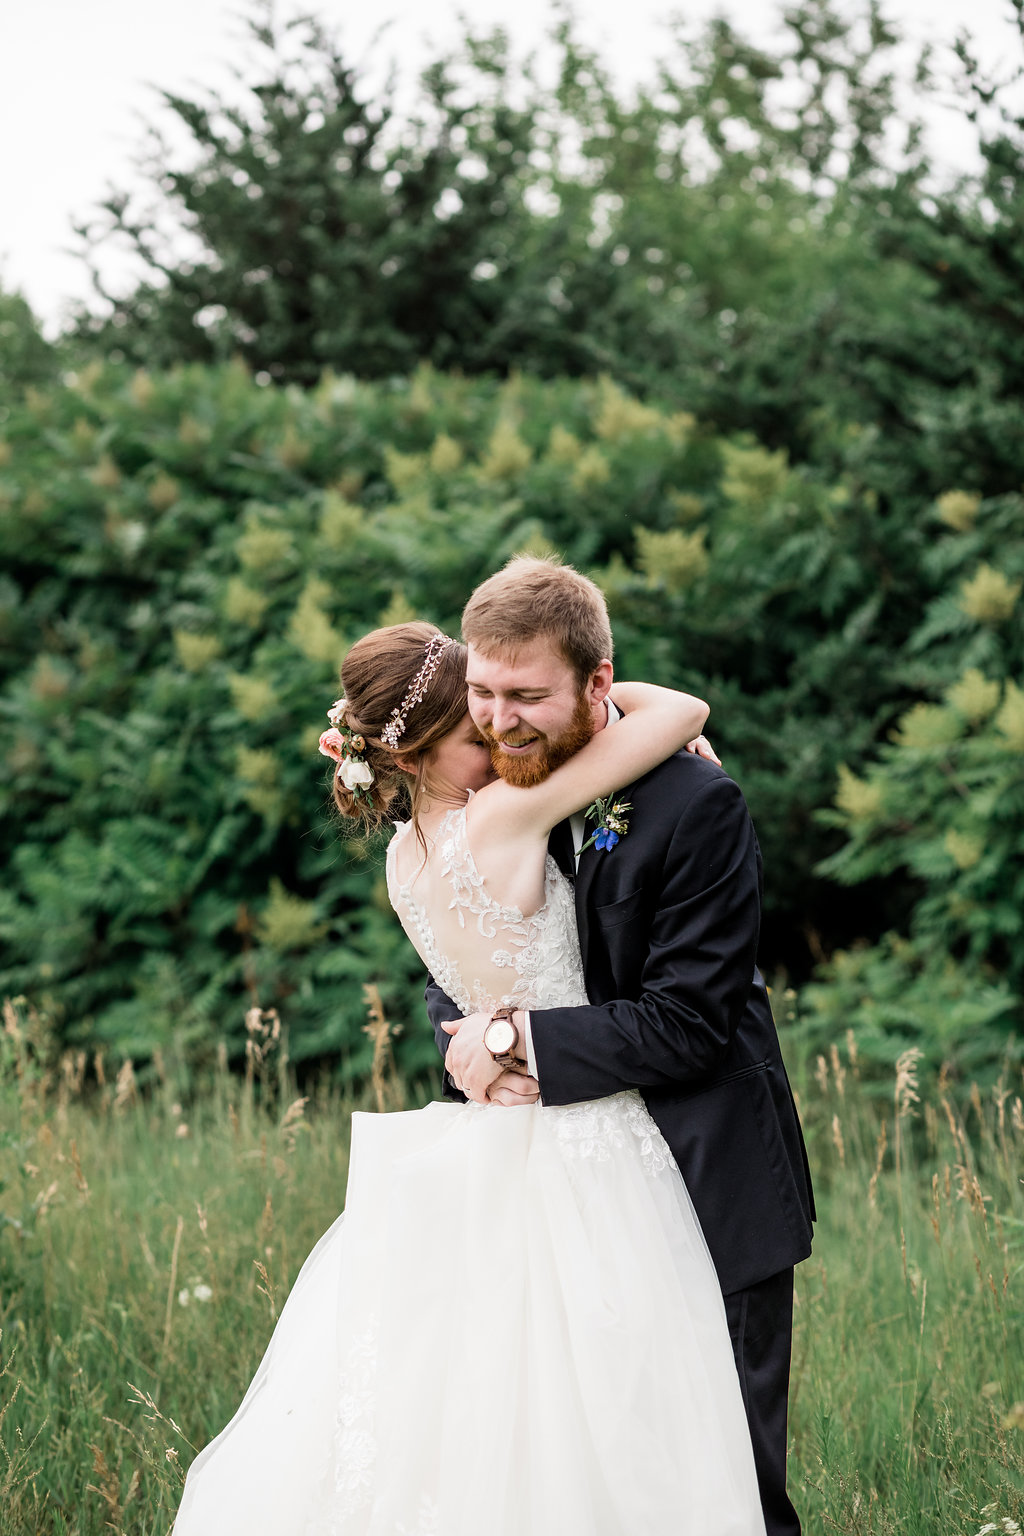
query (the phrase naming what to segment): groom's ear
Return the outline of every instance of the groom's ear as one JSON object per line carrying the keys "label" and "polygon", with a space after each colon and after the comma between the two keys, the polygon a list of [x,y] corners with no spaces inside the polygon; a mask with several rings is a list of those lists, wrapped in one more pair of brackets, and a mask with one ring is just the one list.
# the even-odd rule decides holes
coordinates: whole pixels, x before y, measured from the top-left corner
{"label": "groom's ear", "polygon": [[589,678],[585,694],[588,703],[593,706],[602,703],[609,693],[613,679],[613,666],[610,659],[602,659]]}

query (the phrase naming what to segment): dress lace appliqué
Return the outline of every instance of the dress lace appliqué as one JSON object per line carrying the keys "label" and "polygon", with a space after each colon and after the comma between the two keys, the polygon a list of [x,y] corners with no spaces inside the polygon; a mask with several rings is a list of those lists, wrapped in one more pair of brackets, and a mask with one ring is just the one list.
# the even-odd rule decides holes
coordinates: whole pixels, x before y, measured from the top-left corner
{"label": "dress lace appliqu\u00e9", "polygon": [[[546,863],[544,905],[527,919],[518,908],[504,906],[490,897],[468,845],[465,806],[449,812],[439,827],[435,850],[449,895],[448,909],[456,913],[461,929],[471,920],[489,947],[486,956],[493,973],[508,973],[508,987],[495,996],[496,988],[467,982],[436,939],[427,911],[413,893],[414,880],[402,884],[397,877],[396,846],[408,833],[408,823],[399,829],[388,851],[388,878],[390,899],[434,978],[465,1014],[506,1004],[526,1008],[586,1005],[587,1001],[572,889],[550,856]],[[648,1172],[655,1175],[675,1166],[671,1151],[636,1090],[576,1105],[544,1108],[567,1160],[590,1158],[605,1160],[633,1142]]]}
{"label": "dress lace appliqu\u00e9", "polygon": [[[365,1327],[352,1341],[345,1373],[340,1383],[334,1437],[332,1464],[334,1470],[333,1497],[329,1504],[331,1522],[328,1532],[318,1528],[317,1536],[340,1536],[355,1513],[369,1503],[373,1496],[377,1443],[374,1427],[375,1382],[378,1322],[375,1317],[369,1319]],[[308,1536],[315,1536],[311,1528]]]}
{"label": "dress lace appliqu\u00e9", "polygon": [[399,882],[395,857],[399,840],[409,835],[409,823],[401,825],[388,849],[388,883],[391,902],[435,979],[465,1014],[507,1004],[524,1008],[584,1004],[587,1000],[579,947],[572,890],[552,858],[547,858],[543,906],[528,918],[517,908],[505,906],[490,897],[467,842],[465,806],[449,811],[439,827],[435,848],[449,893],[448,908],[455,913],[461,928],[471,919],[481,937],[494,943],[487,956],[490,966],[508,973],[508,986],[496,992],[477,980],[467,983],[458,966],[437,941],[429,916],[414,892],[414,881]]}
{"label": "dress lace appliqu\u00e9", "polygon": [[634,1140],[646,1171],[655,1175],[677,1165],[662,1134],[648,1112],[639,1092],[632,1090],[606,1098],[548,1110],[556,1137],[567,1160],[584,1159],[607,1160]]}

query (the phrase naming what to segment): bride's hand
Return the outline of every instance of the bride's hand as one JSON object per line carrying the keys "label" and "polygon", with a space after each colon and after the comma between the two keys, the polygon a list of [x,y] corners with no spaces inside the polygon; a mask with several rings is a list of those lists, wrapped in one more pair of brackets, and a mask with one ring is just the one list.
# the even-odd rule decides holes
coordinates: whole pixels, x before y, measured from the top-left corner
{"label": "bride's hand", "polygon": [[486,1097],[488,1102],[509,1107],[518,1107],[535,1103],[540,1099],[540,1084],[534,1077],[522,1072],[507,1070],[488,1089]]}
{"label": "bride's hand", "polygon": [[687,744],[685,750],[694,755],[698,755],[711,761],[718,766],[722,766],[721,761],[708,739],[702,734]]}

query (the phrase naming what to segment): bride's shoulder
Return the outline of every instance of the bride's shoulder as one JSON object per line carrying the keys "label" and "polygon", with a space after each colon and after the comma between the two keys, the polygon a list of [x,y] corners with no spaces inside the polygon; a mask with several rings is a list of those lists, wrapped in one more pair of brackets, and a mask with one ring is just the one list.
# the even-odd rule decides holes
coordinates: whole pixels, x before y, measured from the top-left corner
{"label": "bride's shoulder", "polygon": [[395,829],[386,849],[386,882],[390,901],[395,910],[400,910],[403,899],[409,894],[418,874],[416,855],[416,837],[409,834],[414,831],[410,822],[400,822],[395,824]]}
{"label": "bride's shoulder", "polygon": [[386,851],[386,860],[389,871],[393,870],[395,866],[401,851],[408,843],[412,823],[407,821],[400,821],[395,823],[393,833],[388,843]]}

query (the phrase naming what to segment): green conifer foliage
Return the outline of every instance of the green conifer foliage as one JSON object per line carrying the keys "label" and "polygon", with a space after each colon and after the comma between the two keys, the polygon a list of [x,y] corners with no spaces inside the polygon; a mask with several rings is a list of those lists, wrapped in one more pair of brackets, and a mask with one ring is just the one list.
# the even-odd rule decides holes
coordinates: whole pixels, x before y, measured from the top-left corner
{"label": "green conifer foliage", "polygon": [[8,874],[0,894],[0,991],[29,996],[67,1040],[105,1042],[141,1057],[175,1039],[208,1054],[222,1037],[241,1050],[246,1006],[277,1007],[297,1061],[328,1057],[352,1075],[368,1066],[361,984],[377,979],[390,1015],[407,1025],[397,1048],[411,1074],[434,1065],[417,963],[382,897],[382,845],[362,845],[331,811],[327,763],[315,751],[347,644],[376,624],[421,615],[455,633],[470,588],[516,550],[556,551],[593,574],[607,592],[617,636],[617,671],[693,688],[712,701],[711,735],[754,810],[768,877],[762,963],[805,975],[814,957],[903,926],[922,974],[952,963],[956,988],[984,982],[1001,1038],[1020,1003],[1020,762],[1024,742],[1021,497],[923,496],[894,516],[847,465],[830,478],[746,437],[724,439],[692,416],[604,381],[470,380],[428,369],[377,385],[329,375],[309,393],[259,384],[239,362],[142,373],[124,365],[89,369],[11,407],[0,466],[3,777],[0,793],[0,848]]}

